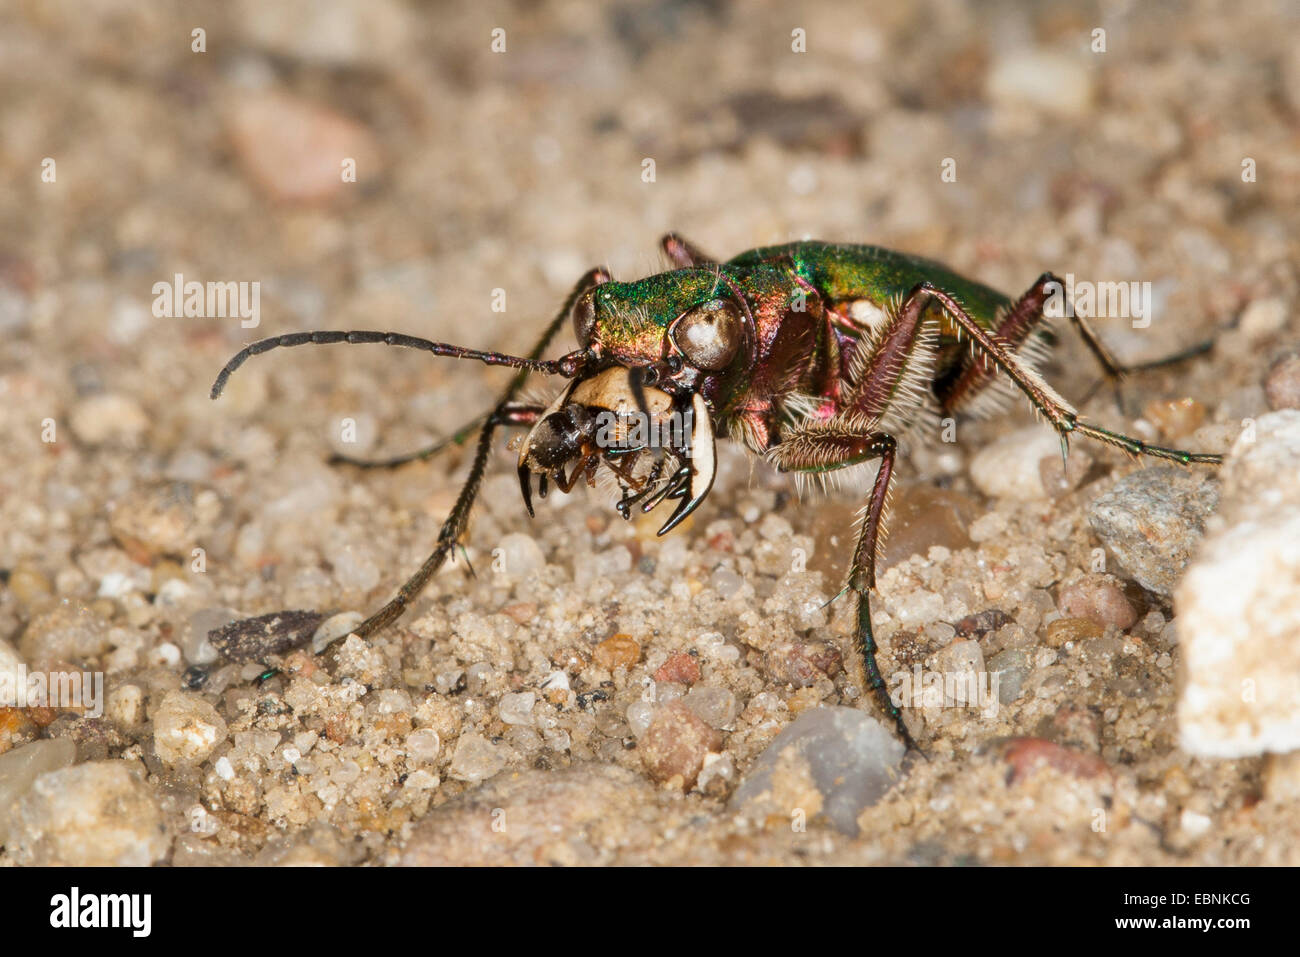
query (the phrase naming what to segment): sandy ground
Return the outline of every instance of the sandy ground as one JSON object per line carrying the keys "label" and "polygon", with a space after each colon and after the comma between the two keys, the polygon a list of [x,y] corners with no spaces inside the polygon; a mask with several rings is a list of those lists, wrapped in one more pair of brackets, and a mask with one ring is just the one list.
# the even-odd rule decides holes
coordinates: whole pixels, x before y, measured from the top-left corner
{"label": "sandy ground", "polygon": [[[735,794],[780,732],[821,707],[864,707],[846,600],[836,601],[855,496],[800,497],[786,480],[728,447],[713,495],[685,527],[658,540],[660,514],[627,524],[592,490],[552,496],[528,520],[502,439],[461,561],[440,572],[412,613],[372,641],[266,658],[284,672],[258,685],[262,662],[213,661],[206,631],[234,618],[290,609],[371,612],[431,549],[468,461],[461,451],[385,474],[330,467],[329,454],[395,455],[448,432],[487,405],[506,373],[377,347],[306,348],[253,360],[214,404],[207,389],[226,358],[252,338],[307,329],[393,329],[480,347],[525,350],[580,273],[602,262],[622,279],[661,269],[657,237],[673,229],[720,256],[795,238],[871,242],[928,255],[1014,295],[1047,269],[1092,281],[1150,282],[1153,322],[1099,318],[1100,333],[1123,361],[1141,362],[1213,337],[1213,354],[1130,381],[1124,417],[1104,390],[1080,408],[1096,420],[1155,441],[1219,452],[1246,418],[1267,412],[1266,375],[1298,338],[1295,230],[1300,202],[1300,61],[1285,4],[1009,6],[946,1],[849,12],[831,4],[469,4],[450,9],[395,0],[181,5],[11,2],[0,16],[0,631],[10,668],[103,672],[106,713],[0,708],[0,762],[37,742],[72,741],[28,752],[43,778],[0,763],[0,803],[13,803],[1,862],[277,863],[1300,863],[1293,767],[1280,760],[1196,760],[1179,749],[1175,713],[1180,652],[1170,595],[1116,562],[1089,522],[1094,502],[1141,465],[1077,442],[1068,472],[1025,411],[957,425],[956,442],[913,450],[900,470],[894,534],[876,608],[885,674],[993,663],[1010,685],[999,708],[911,708],[910,722],[929,759],[904,761],[892,790],[833,812],[815,758],[778,764],[761,802]],[[156,283],[259,282],[259,321],[158,315]],[[1049,378],[1064,395],[1081,399],[1097,377],[1078,338],[1066,336]]]}

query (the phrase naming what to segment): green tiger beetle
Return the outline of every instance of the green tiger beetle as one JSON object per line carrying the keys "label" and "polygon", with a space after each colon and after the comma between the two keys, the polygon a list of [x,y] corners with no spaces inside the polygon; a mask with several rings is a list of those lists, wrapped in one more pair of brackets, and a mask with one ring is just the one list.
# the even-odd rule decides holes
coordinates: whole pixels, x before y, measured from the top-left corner
{"label": "green tiger beetle", "polygon": [[[710,492],[716,472],[715,435],[730,436],[783,472],[818,477],[849,467],[879,463],[864,506],[845,591],[856,594],[856,644],[863,660],[865,683],[910,749],[917,747],[877,665],[869,598],[876,585],[875,562],[900,440],[942,416],[986,414],[1018,391],[1059,434],[1064,456],[1069,438],[1078,435],[1117,447],[1132,456],[1149,456],[1182,464],[1219,464],[1221,456],[1159,447],[1089,423],[1035,371],[1056,341],[1043,307],[1064,285],[1048,272],[1015,300],[933,261],[873,246],[804,241],[755,249],[720,263],[675,234],[661,240],[672,269],[634,282],[616,282],[603,267],[587,271],[527,356],[475,350],[401,334],[366,331],[323,331],[288,334],[255,342],[234,356],[217,377],[210,394],[216,399],[232,373],[249,358],[279,347],[335,343],[382,343],[518,369],[494,407],[445,440],[412,454],[377,462],[337,457],[333,460],[366,467],[395,467],[479,436],[469,473],[431,554],[389,602],[351,632],[364,638],[398,619],[459,544],[482,483],[496,429],[511,426],[529,429],[519,445],[518,472],[525,505],[531,517],[533,480],[544,498],[549,480],[567,492],[582,478],[591,486],[599,473],[611,475],[623,495],[617,506],[624,518],[672,499],[678,503],[658,532],[665,535],[697,509]],[[1184,359],[1204,347],[1156,363],[1121,367],[1081,317],[1070,315],[1071,323],[1115,386],[1125,373]],[[548,406],[516,400],[529,373],[559,376],[569,381]],[[628,442],[628,423],[635,416],[682,424],[667,443]],[[571,325],[579,348],[556,359],[541,358],[566,321]]]}

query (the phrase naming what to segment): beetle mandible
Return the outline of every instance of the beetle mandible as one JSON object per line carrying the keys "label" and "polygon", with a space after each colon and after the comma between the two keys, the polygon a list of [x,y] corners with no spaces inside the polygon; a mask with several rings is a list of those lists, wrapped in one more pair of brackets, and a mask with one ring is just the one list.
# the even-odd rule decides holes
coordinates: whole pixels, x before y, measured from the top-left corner
{"label": "beetle mandible", "polygon": [[[603,267],[585,273],[527,356],[470,349],[397,333],[326,330],[260,339],[234,356],[218,375],[210,395],[219,397],[230,375],[250,357],[287,345],[380,342],[515,368],[516,374],[491,411],[429,448],[382,462],[333,459],[366,467],[392,467],[424,458],[479,433],[469,474],[428,558],[391,600],[352,631],[364,638],[399,618],[461,541],[483,479],[497,428],[515,426],[529,429],[519,446],[518,475],[530,517],[534,480],[542,497],[550,482],[566,491],[606,470],[622,490],[617,508],[626,519],[635,507],[646,513],[669,499],[677,503],[658,533],[665,535],[702,504],[716,477],[716,436],[737,440],[781,471],[812,476],[874,462],[879,466],[865,503],[845,589],[857,596],[855,638],[868,687],[908,748],[917,748],[877,666],[869,597],[900,439],[940,416],[988,413],[1010,394],[1021,393],[1060,436],[1063,456],[1074,434],[1177,464],[1219,464],[1222,456],[1158,447],[1088,422],[1036,372],[1056,338],[1043,307],[1064,285],[1046,272],[1019,299],[1011,299],[934,261],[873,246],[804,241],[755,249],[720,263],[676,235],[665,236],[661,246],[675,269],[632,282],[616,282]],[[1158,362],[1121,367],[1083,319],[1069,311],[1072,324],[1112,384],[1128,372],[1170,363],[1205,350],[1203,346]],[[569,380],[549,406],[517,401],[521,385],[535,371]],[[563,325],[571,323],[579,348],[554,360],[541,358]],[[667,440],[643,440],[634,423],[670,426]]]}

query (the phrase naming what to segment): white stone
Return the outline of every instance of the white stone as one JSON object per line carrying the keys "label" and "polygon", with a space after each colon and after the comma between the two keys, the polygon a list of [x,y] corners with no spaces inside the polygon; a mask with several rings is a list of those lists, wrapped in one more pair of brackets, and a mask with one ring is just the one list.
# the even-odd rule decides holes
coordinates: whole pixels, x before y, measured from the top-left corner
{"label": "white stone", "polygon": [[30,788],[34,781],[43,774],[69,766],[75,761],[76,749],[72,741],[66,738],[36,741],[0,755],[0,845],[5,844],[5,836],[13,806]]}
{"label": "white stone", "polygon": [[164,698],[154,718],[154,732],[155,748],[161,760],[169,764],[194,764],[203,761],[227,735],[226,724],[212,705],[198,695],[182,692],[170,692]]}
{"label": "white stone", "polygon": [[142,780],[137,766],[123,760],[91,762],[41,775],[17,805],[6,840],[6,849],[18,864],[41,866],[148,866],[166,856],[170,843],[161,811],[151,789]]}
{"label": "white stone", "polygon": [[1017,430],[986,446],[974,455],[970,464],[971,479],[980,491],[989,497],[1022,500],[1047,498],[1047,493],[1042,484],[1039,462],[1048,455],[1060,455],[1060,439],[1055,430],[1045,425],[1037,425]]}
{"label": "white stone", "polygon": [[1082,114],[1088,109],[1092,96],[1092,84],[1089,72],[1080,54],[1070,55],[1048,49],[1009,49],[992,65],[987,82],[987,92],[991,101],[1000,106],[1026,106],[1057,114]]}
{"label": "white stone", "polygon": [[1198,756],[1234,758],[1300,749],[1300,590],[1300,410],[1285,410],[1258,417],[1254,442],[1239,439],[1223,469],[1223,494],[1219,513],[1211,521],[1210,530],[1174,594],[1177,628],[1183,655],[1178,710],[1181,747]]}
{"label": "white stone", "polygon": [[515,725],[531,725],[533,721],[533,709],[537,699],[536,692],[507,693],[501,697],[498,709],[501,720],[505,723]]}
{"label": "white stone", "polygon": [[144,716],[144,693],[139,686],[132,684],[124,684],[115,688],[108,694],[105,711],[107,717],[123,728],[132,728],[140,724]]}

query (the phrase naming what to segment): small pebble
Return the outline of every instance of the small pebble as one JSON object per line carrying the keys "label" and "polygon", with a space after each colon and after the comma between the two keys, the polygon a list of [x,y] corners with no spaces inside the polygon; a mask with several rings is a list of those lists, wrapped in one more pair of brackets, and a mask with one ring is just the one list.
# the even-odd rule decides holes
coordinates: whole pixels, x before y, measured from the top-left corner
{"label": "small pebble", "polygon": [[763,668],[774,681],[798,688],[809,687],[820,678],[833,676],[842,670],[842,655],[835,647],[822,642],[785,642],[765,651],[763,659]]}
{"label": "small pebble", "polygon": [[1124,570],[1145,588],[1164,596],[1169,596],[1203,535],[1206,521],[1218,505],[1219,489],[1217,481],[1203,470],[1183,469],[1171,466],[1157,466],[1130,473],[1090,505],[1088,512],[1089,523],[1100,540],[1115,556]]}
{"label": "small pebble", "polygon": [[41,775],[18,803],[11,817],[6,849],[17,863],[30,866],[125,867],[148,866],[164,858],[171,844],[154,791],[142,779],[137,766],[121,759],[90,762]]}
{"label": "small pebble", "polygon": [[729,729],[734,723],[737,712],[737,703],[733,691],[719,687],[696,687],[686,694],[682,700],[694,713],[712,727],[720,730]]}
{"label": "small pebble", "polygon": [[1028,655],[1022,648],[1008,648],[991,657],[988,663],[990,672],[998,675],[998,696],[1000,704],[1010,704],[1020,697],[1023,685],[1031,670]]}
{"label": "small pebble", "polygon": [[220,501],[211,490],[196,491],[191,484],[183,482],[167,482],[136,488],[110,506],[109,529],[115,539],[133,559],[143,564],[150,564],[163,555],[183,557],[188,560],[193,549],[201,545],[201,541],[220,511]]}
{"label": "small pebble", "polygon": [[493,744],[482,735],[475,732],[471,732],[460,735],[448,771],[449,776],[457,780],[476,784],[499,773],[505,766],[506,760],[499,747]]}
{"label": "small pebble", "polygon": [[33,668],[59,662],[76,662],[95,657],[108,651],[111,646],[108,623],[85,606],[65,599],[47,612],[32,620],[23,633],[18,646],[21,655]]}
{"label": "small pebble", "polygon": [[1300,355],[1285,356],[1273,364],[1267,374],[1264,384],[1265,395],[1269,406],[1272,410],[1289,409],[1300,409]]}
{"label": "small pebble", "polygon": [[351,611],[336,614],[324,620],[312,635],[311,644],[312,654],[319,654],[332,643],[351,634],[355,628],[364,621],[364,616],[359,612]]}
{"label": "small pebble", "polygon": [[[985,669],[983,654],[977,641],[971,639],[959,640],[949,643],[934,656],[935,670],[954,680],[944,680],[944,696],[943,705],[947,707],[962,706],[970,707],[978,704],[982,679]],[[968,684],[971,680],[976,681],[974,685]]]}
{"label": "small pebble", "polygon": [[437,758],[441,750],[441,741],[437,731],[431,728],[422,728],[411,732],[406,738],[406,750],[408,761],[419,763],[433,763]]}
{"label": "small pebble", "polygon": [[1081,115],[1089,109],[1092,99],[1091,71],[1083,55],[1042,48],[1007,49],[991,66],[988,75],[986,92],[993,104],[1000,107],[1026,107],[1057,115]]}
{"label": "small pebble", "polygon": [[94,446],[113,442],[133,446],[138,443],[150,424],[150,420],[136,400],[127,396],[110,393],[91,395],[79,401],[70,411],[69,422],[73,434],[83,443]]}
{"label": "small pebble", "polygon": [[657,682],[671,682],[689,685],[693,684],[700,679],[700,666],[698,658],[686,653],[678,652],[673,654],[654,672],[654,677]]}
{"label": "small pebble", "polygon": [[1240,331],[1251,341],[1265,338],[1283,329],[1287,322],[1288,310],[1285,302],[1281,298],[1269,297],[1252,300],[1242,313],[1239,322]]}
{"label": "small pebble", "polygon": [[159,758],[167,764],[196,764],[202,762],[228,736],[226,723],[211,704],[198,695],[177,691],[166,694],[154,717],[154,743]]}
{"label": "small pebble", "polygon": [[1113,627],[1126,632],[1137,622],[1137,613],[1121,587],[1111,579],[1099,576],[1092,576],[1062,588],[1058,600],[1058,606],[1063,614],[1070,618],[1085,618],[1103,627]]}
{"label": "small pebble", "polygon": [[614,635],[598,644],[593,650],[593,659],[597,666],[609,672],[620,666],[630,667],[640,659],[640,645],[631,636],[619,633]]}
{"label": "small pebble", "polygon": [[639,738],[644,734],[651,724],[655,711],[655,706],[649,702],[637,701],[629,705],[626,710],[625,716],[632,733]]}
{"label": "small pebble", "polygon": [[227,126],[234,153],[249,178],[274,200],[306,204],[327,202],[358,187],[343,181],[341,171],[344,159],[354,160],[358,185],[373,180],[380,169],[379,147],[372,133],[363,125],[330,108],[292,94],[274,91],[266,92],[242,92],[227,113]]}
{"label": "small pebble", "polygon": [[504,723],[515,725],[533,725],[533,710],[537,700],[536,692],[531,692],[511,693],[503,695],[500,699],[498,707],[499,716]]}
{"label": "small pebble", "polygon": [[659,709],[638,745],[644,765],[651,777],[659,783],[689,791],[695,784],[707,754],[721,749],[722,739],[720,734],[682,702],[675,701]]}
{"label": "small pebble", "polygon": [[989,497],[1022,500],[1044,499],[1047,495],[1038,462],[1050,455],[1060,456],[1060,441],[1055,431],[1045,426],[1030,426],[1013,432],[983,447],[972,457],[969,468],[972,481],[981,492]]}
{"label": "small pebble", "polygon": [[799,811],[810,820],[820,812],[843,834],[858,835],[858,818],[863,810],[879,801],[897,780],[906,748],[882,722],[860,710],[844,707],[815,707],[800,714],[761,754],[733,796],[731,806],[753,820],[782,822],[786,828]]}
{"label": "small pebble", "polygon": [[114,688],[108,693],[105,711],[107,717],[122,728],[134,728],[140,725],[144,719],[145,698],[143,690],[136,684],[123,684]]}
{"label": "small pebble", "polygon": [[1046,628],[1045,640],[1048,645],[1054,648],[1059,648],[1069,643],[1076,643],[1084,640],[1101,637],[1104,632],[1103,626],[1093,620],[1082,618],[1060,618],[1050,623]]}
{"label": "small pebble", "polygon": [[493,552],[493,570],[512,580],[521,580],[535,575],[547,566],[545,554],[534,538],[526,534],[512,533],[503,537]]}
{"label": "small pebble", "polygon": [[1190,435],[1204,423],[1207,411],[1203,404],[1193,398],[1185,397],[1180,399],[1152,401],[1144,407],[1144,416],[1157,425],[1163,435],[1171,439],[1181,438]]}
{"label": "small pebble", "polygon": [[76,747],[69,738],[39,740],[0,755],[0,845],[4,844],[11,811],[14,805],[28,790],[36,779],[46,773],[71,766],[76,756]]}
{"label": "small pebble", "polygon": [[1013,784],[1025,778],[1039,768],[1046,766],[1074,777],[1084,779],[1096,777],[1110,773],[1110,768],[1100,757],[1072,750],[1041,738],[1019,737],[1007,741],[1002,753],[1003,759],[1011,766],[1008,776],[1008,784]]}

